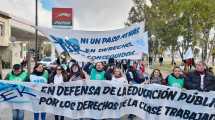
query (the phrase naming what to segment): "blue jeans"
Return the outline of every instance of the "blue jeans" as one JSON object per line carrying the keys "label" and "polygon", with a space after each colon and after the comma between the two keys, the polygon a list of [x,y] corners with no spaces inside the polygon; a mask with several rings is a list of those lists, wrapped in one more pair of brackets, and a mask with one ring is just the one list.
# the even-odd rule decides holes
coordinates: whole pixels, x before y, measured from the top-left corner
{"label": "blue jeans", "polygon": [[24,110],[14,109],[12,110],[13,116],[13,120],[24,120]]}
{"label": "blue jeans", "polygon": [[[34,120],[39,120],[39,117],[40,113],[34,113]],[[46,120],[46,113],[42,112],[41,115],[41,120]]]}

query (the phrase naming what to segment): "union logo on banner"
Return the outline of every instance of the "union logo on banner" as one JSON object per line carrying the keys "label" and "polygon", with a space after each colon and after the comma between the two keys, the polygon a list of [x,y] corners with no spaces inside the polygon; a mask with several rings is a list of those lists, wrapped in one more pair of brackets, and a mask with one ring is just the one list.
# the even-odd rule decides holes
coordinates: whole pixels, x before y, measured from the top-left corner
{"label": "union logo on banner", "polygon": [[72,21],[73,16],[72,12],[72,8],[53,8],[52,11],[52,24],[53,26],[72,27],[73,25],[73,19]]}

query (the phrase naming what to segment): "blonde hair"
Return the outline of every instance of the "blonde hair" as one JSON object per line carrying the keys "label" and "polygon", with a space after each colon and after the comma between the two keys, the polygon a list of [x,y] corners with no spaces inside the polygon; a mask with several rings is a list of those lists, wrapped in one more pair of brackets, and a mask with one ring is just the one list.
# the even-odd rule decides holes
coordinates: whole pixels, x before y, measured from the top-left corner
{"label": "blonde hair", "polygon": [[124,76],[123,75],[122,70],[118,68],[114,68],[113,73],[113,74],[117,71],[115,70],[119,70],[120,73],[120,77]]}

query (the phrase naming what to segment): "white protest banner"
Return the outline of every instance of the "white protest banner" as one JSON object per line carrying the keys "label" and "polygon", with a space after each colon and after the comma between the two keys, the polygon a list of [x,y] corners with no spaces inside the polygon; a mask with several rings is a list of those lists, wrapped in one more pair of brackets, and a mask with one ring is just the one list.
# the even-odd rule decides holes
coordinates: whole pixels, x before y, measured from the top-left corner
{"label": "white protest banner", "polygon": [[119,118],[124,115],[129,114],[133,114],[145,120],[215,120],[215,92],[204,92],[181,90],[182,89],[153,84],[149,85],[129,85],[127,84],[109,81],[89,81],[91,80],[81,81],[83,80],[54,85],[55,84],[50,85],[46,84],[37,85],[32,83],[8,82],[1,80],[0,83],[0,109],[4,109],[5,107],[9,107],[26,110],[34,112],[45,112],[59,115],[69,117],[74,119],[83,118],[103,119],[108,118]]}
{"label": "white protest banner", "polygon": [[49,39],[55,46],[59,53],[64,52],[71,53],[72,57],[77,58],[77,61],[83,61],[85,56],[88,61],[93,59],[96,61],[106,61],[110,58],[121,59],[141,59],[141,57],[140,53],[148,53],[148,35],[146,31],[145,33],[143,28],[144,24],[142,23],[138,23],[140,24],[135,24],[131,26],[121,29],[109,31],[85,31],[66,29],[52,29],[39,27],[38,30],[42,33],[49,38]]}
{"label": "white protest banner", "polygon": [[183,58],[185,60],[192,58],[193,58],[193,54],[192,49],[190,46],[184,55]]}

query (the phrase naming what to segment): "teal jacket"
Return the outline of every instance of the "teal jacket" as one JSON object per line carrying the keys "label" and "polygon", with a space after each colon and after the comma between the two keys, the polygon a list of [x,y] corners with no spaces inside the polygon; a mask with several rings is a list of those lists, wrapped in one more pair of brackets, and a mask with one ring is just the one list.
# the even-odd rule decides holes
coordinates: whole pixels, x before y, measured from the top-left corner
{"label": "teal jacket", "polygon": [[94,67],[91,71],[90,76],[90,80],[105,80],[105,71],[99,71],[101,72],[97,71]]}
{"label": "teal jacket", "polygon": [[5,80],[14,81],[27,82],[29,82],[29,76],[27,71],[23,70],[20,74],[15,75],[13,71],[10,72],[10,74],[9,72],[5,78]]}
{"label": "teal jacket", "polygon": [[166,81],[167,79],[167,85],[169,86],[181,88],[184,88],[184,82],[185,80],[183,76],[179,76],[178,78],[172,74],[171,74],[167,77]]}

